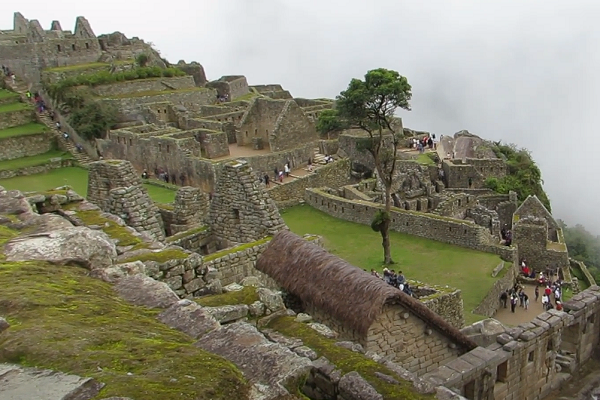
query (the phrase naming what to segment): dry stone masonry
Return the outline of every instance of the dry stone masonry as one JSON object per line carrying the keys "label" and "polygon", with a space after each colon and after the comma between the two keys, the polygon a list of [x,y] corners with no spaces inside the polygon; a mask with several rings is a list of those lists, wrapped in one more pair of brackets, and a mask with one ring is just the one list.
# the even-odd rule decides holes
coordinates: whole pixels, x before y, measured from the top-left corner
{"label": "dry stone masonry", "polygon": [[88,190],[88,197],[89,201],[99,206],[102,210],[119,216],[130,226],[140,232],[148,235],[158,241],[163,241],[165,237],[161,216],[156,206],[149,196],[146,190],[142,185],[141,180],[128,161],[120,160],[108,160],[91,163],[89,167]]}
{"label": "dry stone masonry", "polygon": [[210,206],[209,216],[211,229],[218,237],[233,243],[248,243],[273,235],[286,227],[273,200],[266,194],[261,184],[255,177],[247,163],[242,160],[236,160],[225,164],[220,173],[215,194]]}

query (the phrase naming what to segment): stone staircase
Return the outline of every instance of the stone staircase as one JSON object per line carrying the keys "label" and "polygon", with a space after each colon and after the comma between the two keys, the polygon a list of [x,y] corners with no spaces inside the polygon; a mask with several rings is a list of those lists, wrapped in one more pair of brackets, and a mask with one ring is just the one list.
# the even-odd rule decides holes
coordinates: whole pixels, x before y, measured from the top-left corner
{"label": "stone staircase", "polygon": [[[317,146],[313,151],[313,158],[312,160],[314,165],[324,165],[326,164],[325,159],[326,155],[320,153],[320,150]],[[334,161],[339,159],[339,156],[335,155],[330,155],[333,157]]]}
{"label": "stone staircase", "polygon": [[[81,166],[85,166],[94,161],[85,151],[78,151],[75,144],[73,141],[65,138],[60,130],[56,128],[56,123],[49,117],[48,112],[40,113],[36,112],[36,116],[39,122],[47,126],[53,134],[57,141],[59,148],[69,152],[73,157]],[[27,98],[25,93],[29,90],[29,88],[26,82],[17,79],[14,85],[11,79],[7,78],[5,80],[8,87],[19,94],[22,101],[26,103],[32,101]]]}

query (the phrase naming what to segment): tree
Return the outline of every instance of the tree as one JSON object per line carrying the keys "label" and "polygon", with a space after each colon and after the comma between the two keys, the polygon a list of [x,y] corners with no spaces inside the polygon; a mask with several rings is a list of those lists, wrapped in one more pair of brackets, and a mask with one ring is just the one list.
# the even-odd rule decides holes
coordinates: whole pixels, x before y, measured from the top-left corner
{"label": "tree", "polygon": [[99,101],[87,101],[82,107],[72,111],[69,121],[73,128],[83,137],[88,140],[92,140],[96,138],[102,138],[105,134],[115,123],[117,119],[117,111],[113,106]]}
{"label": "tree", "polygon": [[384,195],[385,211],[376,213],[372,225],[373,229],[381,233],[384,252],[384,264],[393,264],[390,251],[389,229],[390,221],[392,186],[396,165],[397,149],[399,138],[393,127],[394,113],[399,108],[410,110],[411,86],[406,78],[402,76],[396,71],[380,68],[366,72],[364,81],[359,79],[352,79],[347,89],[337,97],[336,112],[341,124],[360,129],[366,133],[367,137],[359,145],[361,149],[367,151],[372,155],[377,173],[384,187]]}
{"label": "tree", "polygon": [[322,135],[327,135],[327,138],[330,139],[330,133],[342,131],[348,127],[344,120],[341,119],[337,110],[335,109],[327,109],[322,112],[319,116],[316,126],[317,131]]}

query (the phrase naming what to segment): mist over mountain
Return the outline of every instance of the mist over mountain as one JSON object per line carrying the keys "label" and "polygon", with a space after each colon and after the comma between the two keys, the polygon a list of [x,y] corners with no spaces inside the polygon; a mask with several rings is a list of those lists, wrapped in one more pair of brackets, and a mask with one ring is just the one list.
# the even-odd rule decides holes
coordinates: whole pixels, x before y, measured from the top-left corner
{"label": "mist over mountain", "polygon": [[12,27],[12,11],[20,11],[26,18],[37,19],[48,29],[52,20],[60,20],[64,29],[72,29],[77,15],[87,16],[96,34],[118,31],[152,42],[170,62],[197,60],[204,66],[210,80],[229,74],[244,74],[250,84],[280,83],[296,97],[335,97],[353,77],[362,77],[367,70],[382,67],[396,70],[408,78],[413,87],[412,111],[401,113],[406,127],[448,135],[464,129],[488,139],[510,143],[529,149],[541,169],[554,214],[569,225],[582,224],[593,234],[600,234],[600,214],[595,209],[596,196],[599,192],[595,176],[600,164],[595,155],[594,126],[600,86],[600,54],[591,46],[600,42],[596,19],[600,12],[600,3],[592,1],[553,2],[509,0],[497,3],[431,0],[425,3],[400,0],[366,2],[350,0],[340,1],[231,0],[222,2],[204,0],[174,5],[157,0],[88,3],[65,0],[49,3],[35,0],[4,9],[0,15],[0,25],[4,30]]}

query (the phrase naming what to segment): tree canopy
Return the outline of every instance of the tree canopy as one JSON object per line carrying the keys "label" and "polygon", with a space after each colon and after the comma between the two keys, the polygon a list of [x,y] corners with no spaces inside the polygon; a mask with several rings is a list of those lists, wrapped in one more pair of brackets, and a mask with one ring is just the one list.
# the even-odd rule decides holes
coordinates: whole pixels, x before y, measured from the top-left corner
{"label": "tree canopy", "polygon": [[569,256],[579,261],[584,262],[597,282],[600,282],[600,236],[595,236],[586,230],[584,226],[578,224],[573,227],[568,227],[563,221],[559,220],[557,221],[563,230],[565,241],[569,252]]}

